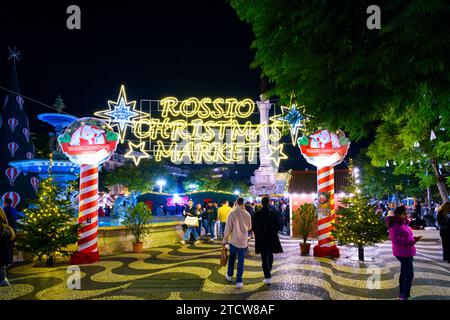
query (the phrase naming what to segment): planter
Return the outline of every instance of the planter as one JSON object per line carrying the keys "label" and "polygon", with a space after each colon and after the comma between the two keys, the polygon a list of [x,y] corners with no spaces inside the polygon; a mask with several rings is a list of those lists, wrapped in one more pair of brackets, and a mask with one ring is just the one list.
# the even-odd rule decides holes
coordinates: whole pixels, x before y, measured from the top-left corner
{"label": "planter", "polygon": [[134,242],[133,245],[133,252],[136,253],[141,253],[143,250],[144,243],[142,242]]}
{"label": "planter", "polygon": [[310,253],[310,248],[311,244],[309,243],[300,243],[300,247],[301,255],[309,255]]}

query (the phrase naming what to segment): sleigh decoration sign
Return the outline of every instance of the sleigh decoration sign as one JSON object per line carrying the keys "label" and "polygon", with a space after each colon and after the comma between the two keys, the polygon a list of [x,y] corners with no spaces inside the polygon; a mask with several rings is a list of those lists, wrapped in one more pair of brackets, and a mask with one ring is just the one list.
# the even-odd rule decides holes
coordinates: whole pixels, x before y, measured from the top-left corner
{"label": "sleigh decoration sign", "polygon": [[84,164],[101,164],[109,159],[116,149],[119,139],[119,135],[113,131],[114,130],[104,122],[95,118],[82,118],[69,125],[63,135],[58,136],[58,140],[62,150],[69,159],[73,162],[81,165]]}
{"label": "sleigh decoration sign", "polygon": [[342,131],[330,132],[325,129],[323,130],[319,130],[308,136],[304,136],[298,139],[298,145],[303,156],[307,162],[317,167],[334,166],[340,163],[345,157],[348,151],[350,144],[349,140],[347,139]]}

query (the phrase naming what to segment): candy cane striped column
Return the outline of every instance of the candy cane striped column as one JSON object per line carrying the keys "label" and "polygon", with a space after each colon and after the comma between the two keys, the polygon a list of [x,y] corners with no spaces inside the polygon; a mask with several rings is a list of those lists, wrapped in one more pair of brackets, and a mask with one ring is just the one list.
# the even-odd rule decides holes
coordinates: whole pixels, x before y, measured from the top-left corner
{"label": "candy cane striped column", "polygon": [[[319,208],[318,211],[318,244],[314,249],[314,256],[324,257],[326,256],[339,257],[339,251],[334,242],[331,232],[333,228],[332,224],[334,223],[335,215],[334,188],[334,167],[330,166],[325,166],[327,167],[318,168],[317,173],[317,186],[318,194],[325,192],[331,193],[328,205],[328,210]],[[331,209],[329,216],[326,212]]]}
{"label": "candy cane striped column", "polygon": [[71,264],[83,264],[92,263],[99,260],[99,256],[97,244],[98,230],[98,165],[81,165],[80,182],[79,209],[78,222],[82,225],[79,231],[78,251],[72,255],[70,260]]}

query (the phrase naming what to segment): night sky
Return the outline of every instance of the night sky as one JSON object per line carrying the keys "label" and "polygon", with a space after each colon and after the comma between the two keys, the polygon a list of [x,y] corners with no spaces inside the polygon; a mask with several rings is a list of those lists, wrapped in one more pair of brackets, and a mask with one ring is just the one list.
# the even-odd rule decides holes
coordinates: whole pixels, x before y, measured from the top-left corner
{"label": "night sky", "polygon": [[[15,46],[22,52],[22,58],[17,67],[22,94],[50,105],[54,103],[55,97],[60,93],[67,107],[66,112],[78,116],[88,116],[107,107],[106,100],[116,100],[120,84],[125,83],[129,100],[150,99],[159,99],[166,96],[175,96],[180,99],[190,97],[229,97],[258,99],[260,78],[259,70],[251,70],[249,66],[255,54],[250,48],[253,37],[250,26],[240,21],[232,8],[224,0],[199,1],[130,1],[115,3],[103,1],[42,1],[30,3],[18,0],[0,3],[0,85],[7,87],[11,69],[11,62],[7,60],[9,47]],[[38,104],[25,100],[25,106],[30,118],[31,131],[45,133],[49,129],[34,117],[38,114],[53,111]],[[66,26],[66,7],[72,4],[80,5],[82,30],[68,30]],[[285,147],[291,159],[282,161],[281,168],[303,170],[307,165],[297,148]],[[255,166],[240,166],[233,169],[246,176],[250,176]],[[6,93],[0,89],[0,97]],[[352,155],[358,149],[353,147]],[[290,137],[286,137],[286,142],[290,142]]]}

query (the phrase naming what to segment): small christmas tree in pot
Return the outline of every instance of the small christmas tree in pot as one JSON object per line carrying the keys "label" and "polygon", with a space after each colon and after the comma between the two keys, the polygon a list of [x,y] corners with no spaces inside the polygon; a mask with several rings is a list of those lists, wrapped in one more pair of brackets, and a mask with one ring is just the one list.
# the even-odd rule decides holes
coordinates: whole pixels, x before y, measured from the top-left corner
{"label": "small christmas tree in pot", "polygon": [[312,203],[305,203],[298,208],[293,214],[293,219],[295,223],[296,231],[297,235],[303,239],[303,243],[300,243],[300,249],[302,255],[309,255],[310,249],[311,244],[307,242],[308,237],[315,237],[317,234],[317,219],[316,210]]}
{"label": "small christmas tree in pot", "polygon": [[126,226],[128,231],[134,236],[135,240],[133,243],[133,252],[138,253],[142,252],[144,243],[142,240],[150,231],[149,225],[152,219],[152,214],[149,208],[143,202],[139,202],[133,207],[129,207],[125,215],[124,220],[122,224]]}
{"label": "small christmas tree in pot", "polygon": [[350,162],[350,169],[352,173],[346,192],[348,195],[341,200],[341,205],[338,209],[336,223],[332,225],[335,227],[331,234],[336,238],[341,245],[353,246],[358,248],[358,261],[365,261],[364,252],[364,247],[372,246],[387,239],[387,232],[385,223],[378,214],[373,206],[369,205],[369,199],[362,191],[362,187],[356,183],[357,177],[359,173],[357,169],[353,169],[352,162]]}
{"label": "small christmas tree in pot", "polygon": [[61,256],[67,256],[71,253],[66,247],[77,242],[78,236],[79,225],[75,223],[73,208],[68,197],[64,196],[64,192],[60,192],[57,187],[53,182],[51,178],[48,179],[41,181],[37,193],[37,200],[33,201],[28,208],[24,210],[24,218],[19,226],[23,236],[18,238],[18,248],[35,256],[39,260],[46,259],[47,266],[52,266],[56,257]]}

